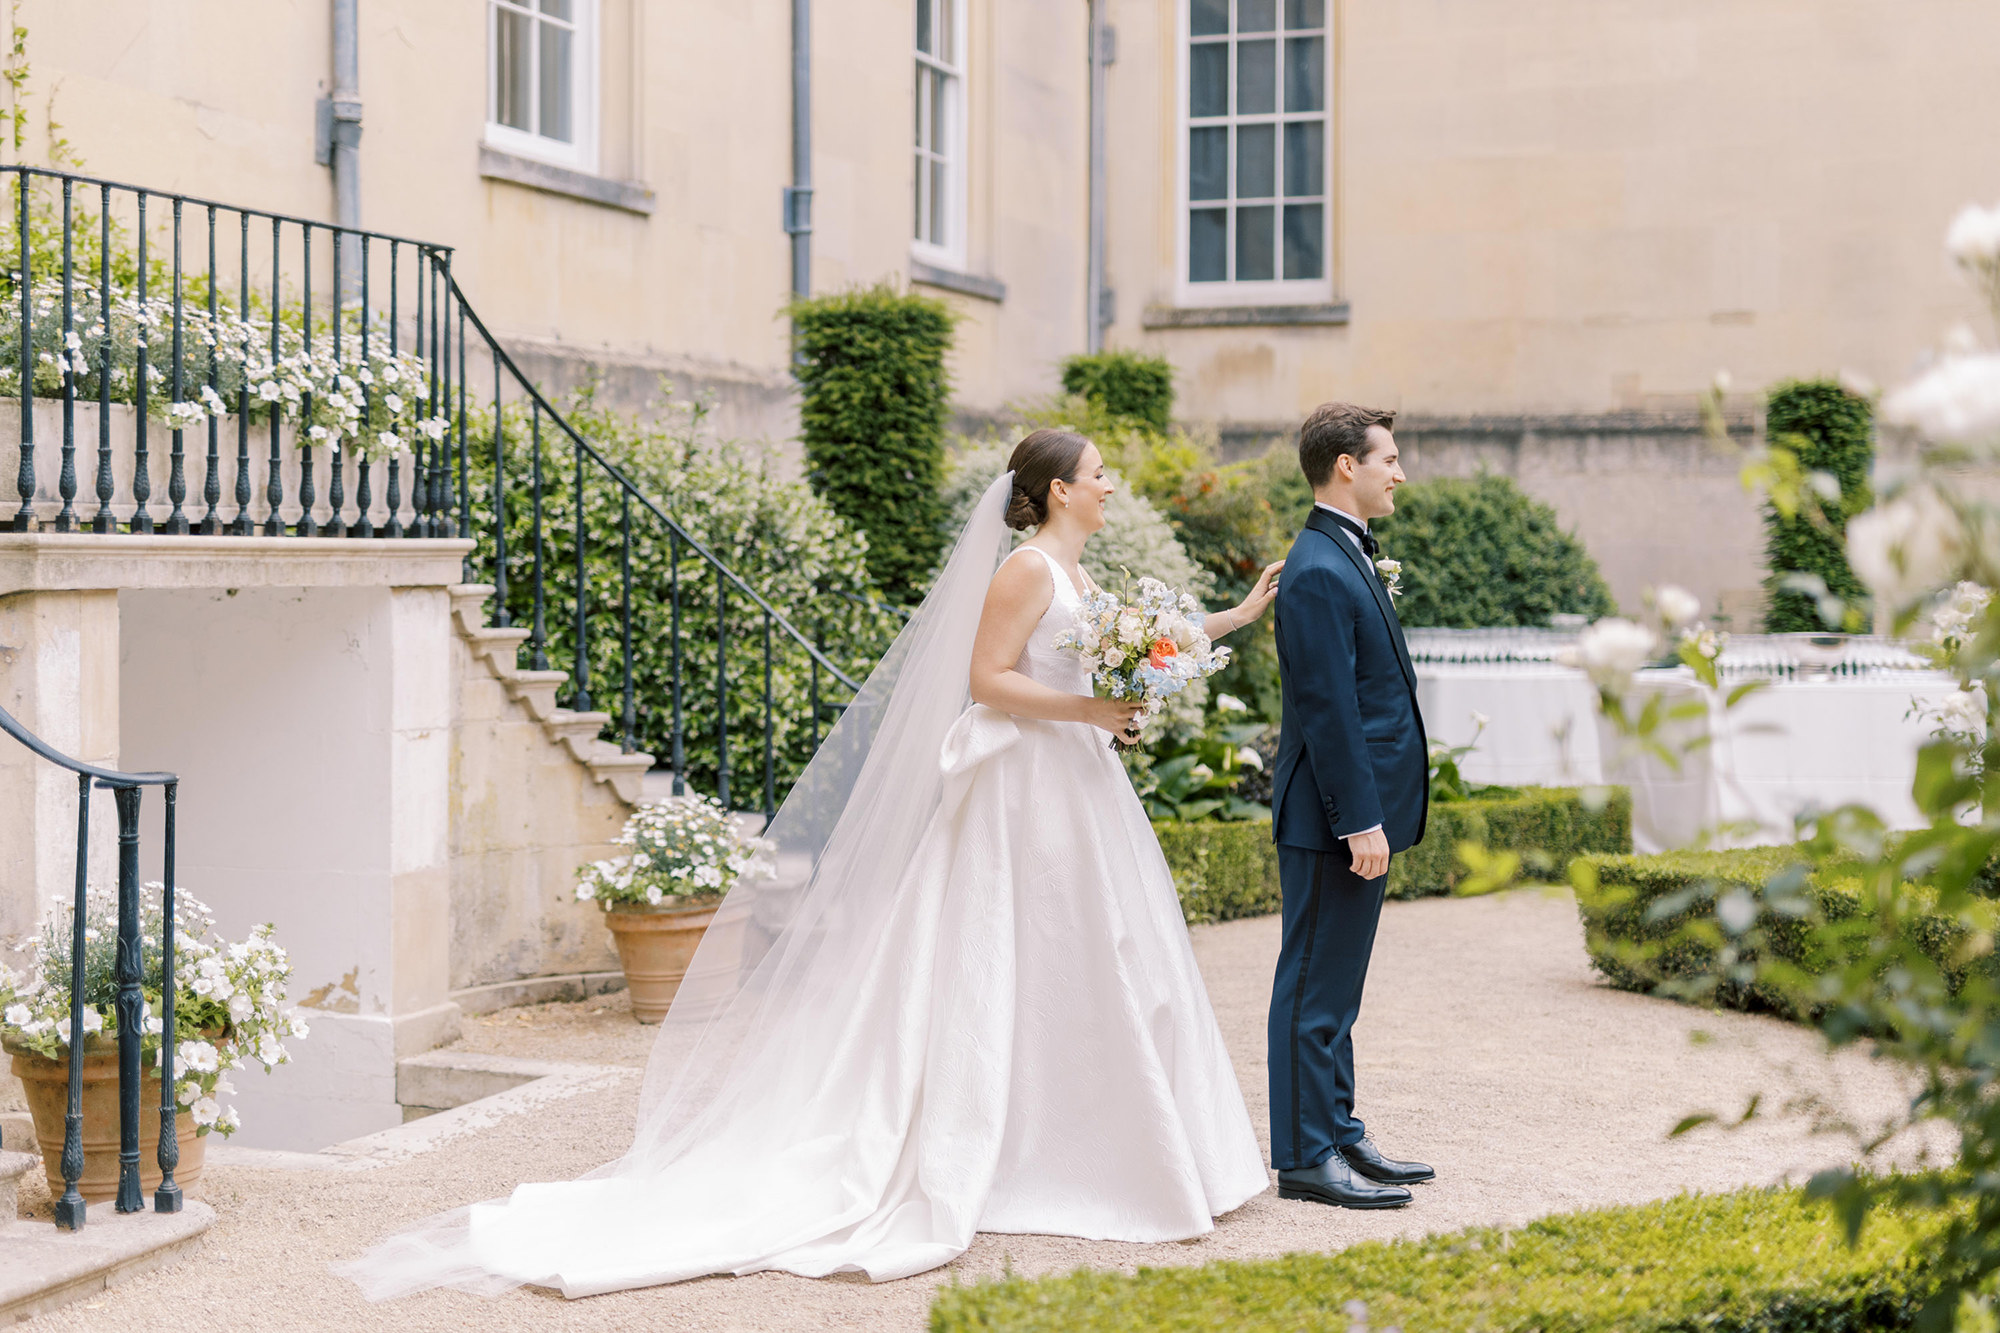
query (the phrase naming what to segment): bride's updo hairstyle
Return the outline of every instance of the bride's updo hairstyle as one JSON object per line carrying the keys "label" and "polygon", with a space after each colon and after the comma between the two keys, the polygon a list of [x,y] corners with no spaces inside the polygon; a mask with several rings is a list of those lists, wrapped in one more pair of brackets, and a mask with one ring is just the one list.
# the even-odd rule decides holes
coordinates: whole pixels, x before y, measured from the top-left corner
{"label": "bride's updo hairstyle", "polygon": [[1024,437],[1014,449],[1008,467],[1015,475],[1011,497],[1004,520],[1010,528],[1023,529],[1040,526],[1047,521],[1051,481],[1059,479],[1073,484],[1088,439],[1074,431],[1043,427]]}

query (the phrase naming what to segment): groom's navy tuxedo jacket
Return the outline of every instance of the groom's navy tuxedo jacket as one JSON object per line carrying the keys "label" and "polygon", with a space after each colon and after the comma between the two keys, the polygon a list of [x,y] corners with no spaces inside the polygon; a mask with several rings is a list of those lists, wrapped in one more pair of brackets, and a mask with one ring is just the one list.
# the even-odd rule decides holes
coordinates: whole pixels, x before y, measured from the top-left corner
{"label": "groom's navy tuxedo jacket", "polygon": [[1287,556],[1275,605],[1274,627],[1282,681],[1282,728],[1273,773],[1274,840],[1281,845],[1331,851],[1341,848],[1341,838],[1381,824],[1393,853],[1420,842],[1428,819],[1428,746],[1417,702],[1415,674],[1391,600],[1368,559],[1332,514],[1315,507]]}

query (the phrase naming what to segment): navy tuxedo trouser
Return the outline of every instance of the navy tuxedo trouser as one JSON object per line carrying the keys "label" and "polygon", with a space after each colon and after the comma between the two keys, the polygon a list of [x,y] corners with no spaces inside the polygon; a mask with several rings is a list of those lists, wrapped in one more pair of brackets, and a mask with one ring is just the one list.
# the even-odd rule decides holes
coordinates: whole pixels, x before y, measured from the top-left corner
{"label": "navy tuxedo trouser", "polygon": [[1384,898],[1386,876],[1366,881],[1352,873],[1348,850],[1324,851],[1280,845],[1277,849],[1282,896],[1282,942],[1268,1021],[1268,1052],[1273,1166],[1280,1170],[1312,1168],[1363,1137],[1365,1125],[1353,1114],[1355,1086],[1352,1035]]}

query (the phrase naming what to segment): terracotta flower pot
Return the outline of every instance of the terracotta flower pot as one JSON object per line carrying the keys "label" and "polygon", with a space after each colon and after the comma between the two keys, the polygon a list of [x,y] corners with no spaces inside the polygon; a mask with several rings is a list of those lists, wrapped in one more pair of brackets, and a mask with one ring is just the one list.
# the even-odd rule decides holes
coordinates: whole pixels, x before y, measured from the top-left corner
{"label": "terracotta flower pot", "polygon": [[[118,1087],[118,1055],[110,1043],[105,1050],[94,1054],[87,1045],[82,1070],[82,1145],[85,1165],[77,1189],[88,1203],[115,1199],[119,1176],[120,1121]],[[11,1069],[24,1085],[51,1193],[60,1197],[64,1189],[62,1163],[68,1095],[68,1064],[35,1054],[14,1051]],[[141,1189],[148,1202],[163,1177],[158,1164],[160,1081],[156,1070],[148,1066],[142,1080],[139,1124]],[[175,1117],[179,1155],[175,1180],[189,1195],[202,1174],[207,1137],[198,1135],[191,1115],[183,1110]]]}
{"label": "terracotta flower pot", "polygon": [[657,1023],[665,1016],[706,929],[716,912],[716,903],[693,906],[680,905],[614,904],[605,912],[606,923],[613,933],[626,979],[634,1018],[643,1023]]}

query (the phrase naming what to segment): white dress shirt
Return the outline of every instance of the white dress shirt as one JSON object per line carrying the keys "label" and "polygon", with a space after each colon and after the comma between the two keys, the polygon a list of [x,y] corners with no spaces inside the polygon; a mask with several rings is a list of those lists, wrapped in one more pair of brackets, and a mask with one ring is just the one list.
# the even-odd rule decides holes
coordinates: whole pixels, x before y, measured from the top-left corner
{"label": "white dress shirt", "polygon": [[[1368,530],[1366,521],[1335,506],[1316,500],[1315,507],[1348,520],[1363,531]],[[1343,528],[1344,534],[1357,551],[1362,550],[1360,539],[1352,529]],[[1379,824],[1343,837],[1347,840],[1382,830],[1383,825]]]}

